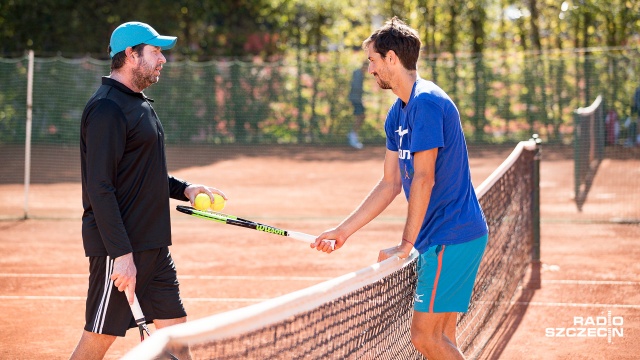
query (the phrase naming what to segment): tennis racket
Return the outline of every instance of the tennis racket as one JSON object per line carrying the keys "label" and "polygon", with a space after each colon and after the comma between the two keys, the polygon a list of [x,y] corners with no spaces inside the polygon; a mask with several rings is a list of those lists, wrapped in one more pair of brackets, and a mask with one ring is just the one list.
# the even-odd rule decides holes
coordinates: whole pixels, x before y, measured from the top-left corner
{"label": "tennis racket", "polygon": [[[316,236],[294,231],[280,229],[272,226],[256,222],[231,215],[210,211],[198,210],[190,206],[178,205],[176,209],[180,212],[196,217],[223,223],[251,229],[263,232],[289,237],[293,239],[311,243],[315,242]],[[335,240],[325,240],[331,243],[333,249],[335,246]]]}
{"label": "tennis racket", "polygon": [[[130,305],[132,313],[134,317],[136,323],[139,329],[140,333],[141,343],[145,338],[145,333],[148,337],[151,335],[148,327],[146,323],[146,320],[138,301],[137,295],[134,294],[134,300],[132,305]],[[167,352],[167,354],[171,360],[180,360],[172,354]]]}

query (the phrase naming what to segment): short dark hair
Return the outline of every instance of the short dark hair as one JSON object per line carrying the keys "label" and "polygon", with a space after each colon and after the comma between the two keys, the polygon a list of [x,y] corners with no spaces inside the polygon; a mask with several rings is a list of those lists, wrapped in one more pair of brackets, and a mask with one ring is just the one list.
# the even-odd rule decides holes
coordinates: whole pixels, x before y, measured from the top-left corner
{"label": "short dark hair", "polygon": [[[112,57],[111,67],[111,71],[119,69],[123,66],[124,66],[126,57],[125,50],[122,51],[117,53]],[[141,54],[146,44],[139,44],[132,47],[132,51]],[[109,46],[108,49],[108,53],[112,52],[111,51],[111,46]]]}
{"label": "short dark hair", "polygon": [[369,36],[363,43],[362,48],[366,50],[373,45],[373,49],[383,57],[391,50],[395,52],[403,66],[408,70],[416,70],[421,46],[421,42],[417,31],[395,16]]}

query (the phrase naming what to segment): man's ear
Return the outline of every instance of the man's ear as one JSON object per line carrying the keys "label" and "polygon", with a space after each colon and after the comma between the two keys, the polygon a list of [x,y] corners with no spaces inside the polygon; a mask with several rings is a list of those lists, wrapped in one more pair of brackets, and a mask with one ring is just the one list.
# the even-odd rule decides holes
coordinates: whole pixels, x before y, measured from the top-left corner
{"label": "man's ear", "polygon": [[392,50],[389,50],[386,55],[385,57],[390,63],[391,64],[395,64],[398,60],[397,54]]}
{"label": "man's ear", "polygon": [[125,53],[127,60],[127,61],[131,59],[132,61],[134,58],[134,56],[135,52],[132,47],[128,47],[125,49]]}

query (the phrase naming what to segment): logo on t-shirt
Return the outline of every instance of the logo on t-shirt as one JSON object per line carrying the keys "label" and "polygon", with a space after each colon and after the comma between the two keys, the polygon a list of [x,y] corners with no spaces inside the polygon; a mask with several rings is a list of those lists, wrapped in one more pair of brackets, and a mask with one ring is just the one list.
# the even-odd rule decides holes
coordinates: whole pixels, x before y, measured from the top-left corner
{"label": "logo on t-shirt", "polygon": [[404,170],[404,179],[411,180],[413,176],[413,170],[410,171],[405,163]]}
{"label": "logo on t-shirt", "polygon": [[399,146],[398,150],[400,159],[410,159],[411,155],[410,150],[403,150],[402,148],[403,136],[407,134],[408,134],[409,130],[407,129],[402,130],[402,126],[399,126],[398,130],[394,131],[398,133],[400,137],[399,142]]}

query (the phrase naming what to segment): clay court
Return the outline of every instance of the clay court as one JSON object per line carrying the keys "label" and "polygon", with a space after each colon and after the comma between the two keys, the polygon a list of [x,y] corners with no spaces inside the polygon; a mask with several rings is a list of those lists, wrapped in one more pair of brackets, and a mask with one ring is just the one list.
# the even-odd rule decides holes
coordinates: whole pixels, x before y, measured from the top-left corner
{"label": "clay court", "polygon": [[[625,155],[608,156],[601,164],[582,212],[577,212],[573,197],[573,159],[570,147],[543,146],[541,169],[541,289],[525,284],[513,300],[513,306],[484,353],[482,359],[636,359],[640,350],[640,232],[638,202],[640,187],[640,149],[629,149]],[[0,341],[3,359],[68,359],[83,330],[88,261],[84,256],[80,231],[81,201],[77,149],[35,148],[30,199],[31,219],[21,220],[24,198],[22,180],[23,168],[20,150],[7,147],[0,150],[0,199],[2,203],[0,229]],[[191,320],[252,304],[298,290],[375,263],[379,249],[396,244],[401,234],[407,204],[402,195],[377,219],[354,235],[340,251],[327,255],[310,250],[307,244],[281,237],[207,221],[172,212],[173,242],[171,249],[178,271],[183,299]],[[287,147],[264,148],[227,147],[174,149],[168,152],[171,174],[192,182],[205,183],[223,190],[229,198],[225,212],[284,228],[314,234],[336,225],[357,206],[381,175],[384,147],[369,147],[360,152],[345,148]],[[509,155],[512,146],[470,148],[472,175],[476,187]],[[117,359],[140,342],[136,328],[131,330],[110,349],[107,359]],[[568,336],[565,329],[580,327],[613,329],[613,337]],[[57,170],[48,170],[53,155],[70,160],[57,163]],[[576,317],[586,321],[588,325],[573,325]],[[598,322],[613,317],[615,324]]]}

